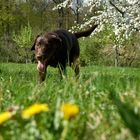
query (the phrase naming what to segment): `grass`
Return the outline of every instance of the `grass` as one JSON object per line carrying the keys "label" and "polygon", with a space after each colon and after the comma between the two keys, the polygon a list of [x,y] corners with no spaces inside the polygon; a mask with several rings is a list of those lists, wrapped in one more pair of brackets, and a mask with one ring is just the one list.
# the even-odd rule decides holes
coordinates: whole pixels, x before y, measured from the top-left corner
{"label": "grass", "polygon": [[[37,139],[46,140],[57,140],[61,139],[72,140],[117,140],[131,140],[138,139],[139,136],[134,136],[132,131],[125,122],[125,117],[122,117],[118,104],[115,104],[116,100],[115,96],[112,96],[112,92],[119,97],[119,104],[127,104],[136,115],[139,115],[140,103],[139,104],[140,98],[140,69],[130,68],[122,68],[106,67],[90,66],[81,68],[81,75],[79,80],[75,80],[73,71],[68,67],[67,78],[60,80],[59,75],[57,69],[49,68],[48,73],[46,80],[43,84],[39,85],[37,81],[37,76],[36,65],[32,64],[11,64],[13,63],[6,64],[2,63],[0,66],[0,112],[5,111],[12,106],[18,106],[21,110],[35,103],[47,103],[50,109],[50,113],[41,113],[34,117],[29,120],[22,120],[18,117],[10,120],[4,123],[2,127],[2,134],[0,130],[0,140],[3,138],[7,140],[24,139],[33,140]],[[64,121],[60,119],[57,113],[59,107],[66,102],[71,102],[76,104],[80,107],[80,112],[73,120],[69,120],[68,127]],[[64,137],[61,136],[65,132],[66,126],[68,130]],[[129,114],[123,113],[129,116]],[[127,107],[126,110],[127,113]]]}

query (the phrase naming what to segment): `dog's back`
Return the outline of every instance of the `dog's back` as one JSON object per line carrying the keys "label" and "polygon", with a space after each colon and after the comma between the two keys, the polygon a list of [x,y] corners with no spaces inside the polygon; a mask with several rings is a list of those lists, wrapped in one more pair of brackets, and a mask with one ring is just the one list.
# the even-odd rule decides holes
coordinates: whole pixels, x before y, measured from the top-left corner
{"label": "dog's back", "polygon": [[68,31],[63,29],[60,29],[53,32],[57,33],[62,40],[62,43],[70,49],[75,45],[77,44],[74,44],[78,42],[76,37],[73,33],[69,32]]}
{"label": "dog's back", "polygon": [[62,40],[62,47],[63,51],[65,51],[67,52],[62,54],[64,55],[64,54],[66,55],[62,57],[66,57],[67,61],[71,63],[72,61],[73,63],[74,58],[78,58],[80,53],[80,50],[78,41],[76,37],[73,33],[69,32],[66,30],[65,30],[59,29],[61,30],[57,30],[53,32],[57,33]]}

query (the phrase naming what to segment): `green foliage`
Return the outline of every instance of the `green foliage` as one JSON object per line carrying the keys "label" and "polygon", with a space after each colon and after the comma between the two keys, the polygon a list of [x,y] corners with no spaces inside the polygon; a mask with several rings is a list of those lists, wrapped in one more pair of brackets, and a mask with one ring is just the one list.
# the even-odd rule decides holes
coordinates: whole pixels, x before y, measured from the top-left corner
{"label": "green foliage", "polygon": [[[116,55],[116,51],[115,46],[119,45],[118,49],[118,65],[124,67],[140,67],[140,57],[139,43],[139,33],[132,34],[127,41],[123,39],[123,40],[122,44],[118,44],[117,43],[114,36],[110,34],[113,34],[110,25],[106,25],[106,26],[105,30],[93,36],[82,39],[79,40],[80,44],[81,54],[81,65],[83,66],[92,64],[97,65],[114,66],[115,62]],[[123,46],[119,46],[121,45]]]}
{"label": "green foliage", "polygon": [[129,103],[127,104],[128,103],[124,103],[118,98],[120,97],[118,97],[116,92],[112,90],[111,92],[111,96],[114,102],[118,108],[120,114],[126,125],[131,131],[134,135],[134,136],[138,138],[140,135],[140,123],[139,125],[140,119],[140,115],[136,113],[135,112],[132,108],[133,107],[130,107]]}
{"label": "green foliage", "polygon": [[1,18],[0,23],[0,27],[1,31],[0,32],[2,31],[6,31],[7,29],[5,28],[9,28],[6,26],[10,26],[10,28],[12,23],[13,25],[15,18],[15,17],[13,13],[16,9],[15,4],[16,3],[15,0],[10,0],[12,1],[6,0],[8,1],[0,0],[0,16]]}
{"label": "green foliage", "polygon": [[[25,108],[29,106],[34,103],[47,103],[50,109],[50,113],[46,112],[39,114],[35,117],[21,123],[22,122],[20,118],[14,118],[4,123],[5,131],[1,134],[4,139],[33,139],[51,140],[60,139],[64,125],[59,118],[58,109],[61,103],[70,102],[76,103],[80,108],[80,113],[75,119],[71,120],[69,125],[67,129],[66,140],[78,140],[76,139],[85,140],[91,140],[95,139],[97,140],[106,139],[111,140],[116,139],[127,140],[125,139],[131,140],[135,139],[122,119],[119,109],[118,110],[115,104],[114,98],[110,98],[110,87],[113,87],[114,92],[119,94],[119,96],[123,102],[127,102],[127,104],[133,108],[136,114],[139,114],[139,103],[140,97],[138,93],[140,92],[140,69],[124,68],[102,67],[93,66],[83,67],[82,66],[80,79],[77,82],[74,77],[74,73],[69,67],[67,71],[68,75],[66,79],[60,80],[60,78],[57,70],[49,67],[46,81],[42,84],[38,86],[37,76],[36,65],[14,64],[0,64],[0,112],[6,111],[9,107],[13,106],[17,106],[21,109]],[[127,108],[125,108],[125,112],[127,112]]]}
{"label": "green foliage", "polygon": [[32,29],[29,23],[27,24],[29,25],[22,28],[21,29],[19,33],[20,34],[16,34],[14,31],[13,36],[13,40],[17,45],[19,49],[18,49],[20,56],[20,60],[25,62],[29,61],[30,63],[31,59],[31,51],[29,51],[31,47],[32,41],[32,35],[33,37],[32,33]]}
{"label": "green foliage", "polygon": [[20,34],[16,34],[14,31],[13,36],[13,41],[15,41],[15,43],[16,43],[18,47],[25,48],[29,47],[31,45],[32,37],[32,29],[29,23],[27,24],[29,25],[22,28],[21,29],[19,33]]}
{"label": "green foliage", "polygon": [[[81,64],[84,65],[88,65],[92,64],[97,65],[107,65],[109,63],[107,57],[105,60],[104,55],[105,54],[101,51],[108,47],[108,45],[112,45],[113,47],[113,41],[114,37],[109,35],[113,32],[112,31],[110,25],[106,25],[106,28],[101,32],[97,34],[90,37],[84,38],[85,39],[80,39],[81,57]],[[112,63],[111,61],[111,65],[113,65]]]}
{"label": "green foliage", "polygon": [[108,25],[104,31],[98,34],[91,37],[86,38],[82,39],[80,39],[81,56],[81,64],[84,65],[88,65],[92,64],[97,65],[108,65],[105,63],[109,63],[107,61],[109,60],[105,59],[104,58],[104,54],[102,52],[103,49],[107,47],[108,43],[109,44],[113,45],[112,36],[110,38],[108,37],[109,35],[112,31],[109,27],[111,26]]}

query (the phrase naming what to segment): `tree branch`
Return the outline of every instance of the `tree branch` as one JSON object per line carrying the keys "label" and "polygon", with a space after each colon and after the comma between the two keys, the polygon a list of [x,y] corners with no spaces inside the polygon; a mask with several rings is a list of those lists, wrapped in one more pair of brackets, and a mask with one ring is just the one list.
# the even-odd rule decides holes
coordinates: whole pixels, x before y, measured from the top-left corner
{"label": "tree branch", "polygon": [[59,3],[55,0],[52,1],[56,4],[57,4]]}
{"label": "tree branch", "polygon": [[125,12],[124,12],[118,8],[115,4],[110,1],[112,0],[109,1],[112,6],[120,13],[122,14],[122,17],[124,17]]}

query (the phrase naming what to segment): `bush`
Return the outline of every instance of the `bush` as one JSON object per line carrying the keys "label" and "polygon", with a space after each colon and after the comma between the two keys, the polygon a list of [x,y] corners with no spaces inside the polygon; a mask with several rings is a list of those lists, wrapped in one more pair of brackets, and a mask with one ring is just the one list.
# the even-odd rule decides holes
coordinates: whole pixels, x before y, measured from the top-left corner
{"label": "bush", "polygon": [[139,38],[139,33],[132,34],[130,38],[128,40],[124,40],[124,41],[121,47],[120,48],[118,43],[117,45],[117,42],[115,42],[114,36],[109,36],[112,31],[110,29],[106,28],[106,30],[94,36],[82,39],[79,40],[80,44],[81,53],[80,57],[82,67],[83,66],[92,64],[97,65],[114,66],[115,64],[115,59],[116,55],[115,48],[112,46],[118,45],[118,62],[118,66],[127,67],[140,67],[140,59]]}
{"label": "bush", "polygon": [[100,63],[101,56],[100,54],[100,50],[102,46],[101,45],[98,41],[94,39],[94,37],[90,38],[82,39],[80,41],[81,57],[80,55],[81,65],[83,66],[87,65],[94,64],[96,65]]}
{"label": "bush", "polygon": [[32,36],[32,29],[30,25],[28,23],[28,26],[26,26],[20,30],[19,34],[16,34],[14,31],[13,36],[13,40],[17,45],[20,56],[20,60],[18,61],[25,61],[26,59],[26,63],[27,62],[31,60],[31,53],[28,52],[30,52],[29,50],[29,46],[31,46]]}

